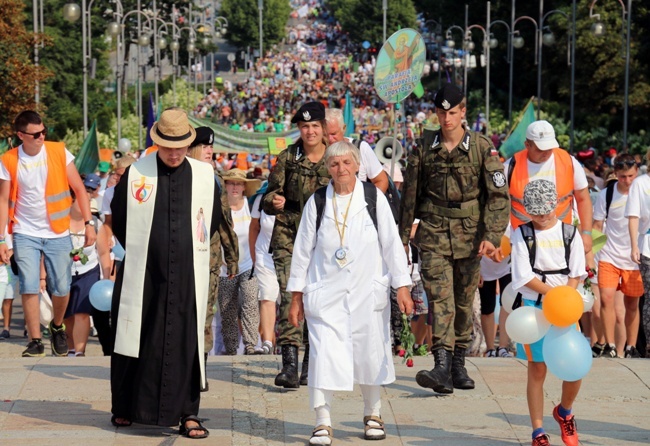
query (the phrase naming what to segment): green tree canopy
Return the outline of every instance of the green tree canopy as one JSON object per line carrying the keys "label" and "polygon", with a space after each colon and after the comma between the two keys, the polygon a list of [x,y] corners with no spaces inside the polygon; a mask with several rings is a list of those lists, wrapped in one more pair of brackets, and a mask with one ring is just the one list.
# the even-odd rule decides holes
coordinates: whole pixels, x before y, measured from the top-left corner
{"label": "green tree canopy", "polygon": [[[226,37],[233,43],[241,47],[251,46],[257,48],[259,44],[259,15],[258,4],[256,0],[223,0],[220,14],[227,18],[229,26]],[[288,0],[263,0],[263,44],[266,49],[271,45],[279,43],[286,35],[286,27],[291,8]]]}

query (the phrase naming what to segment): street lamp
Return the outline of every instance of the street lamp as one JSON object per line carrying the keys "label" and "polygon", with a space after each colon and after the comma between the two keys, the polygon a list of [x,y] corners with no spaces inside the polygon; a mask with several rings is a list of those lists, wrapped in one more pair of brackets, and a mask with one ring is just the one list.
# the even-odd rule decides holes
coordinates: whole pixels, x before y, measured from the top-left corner
{"label": "street lamp", "polygon": [[[508,23],[502,20],[495,20],[490,23],[487,30],[490,36],[489,43],[490,49],[496,49],[499,43],[498,39],[494,37],[491,31],[493,26],[498,24],[503,26],[507,29],[506,61],[511,67],[512,63],[512,46],[511,42],[512,36],[511,29]],[[511,126],[512,122],[511,118],[512,108],[512,102],[510,99],[509,103],[508,120],[508,126]],[[510,98],[512,94],[512,84],[513,80],[512,75],[512,70],[510,70],[509,87],[510,85]]]}
{"label": "street lamp", "polygon": [[[455,53],[455,49],[456,43],[453,37],[452,31],[457,30],[461,32],[464,41],[466,37],[466,32],[462,27],[455,25],[451,25],[453,26],[448,27],[445,34],[446,46],[452,48],[452,60],[454,83],[455,85],[456,81],[456,74]],[[465,87],[463,80],[463,91]],[[465,65],[465,71],[467,68],[465,63]]]}
{"label": "street lamp", "polygon": [[[624,89],[624,101],[623,132],[623,145],[622,150],[627,153],[628,111],[629,77],[630,65],[630,47],[631,25],[632,1],[627,0],[627,8],[622,0],[618,0],[622,10],[622,22],[625,32],[624,52],[625,62]],[[589,17],[598,21],[592,25],[592,31],[595,36],[601,36],[605,34],[606,29],[604,25],[600,20],[600,15],[592,13],[597,0],[593,0],[590,6]]]}
{"label": "street lamp", "polygon": [[[429,19],[424,22],[423,26],[427,29],[430,40],[428,41],[435,41],[437,45],[438,51],[438,88],[442,87],[441,86],[442,58],[442,26],[439,22],[432,19]],[[427,26],[428,22],[435,26],[435,31],[432,33]],[[432,34],[433,34],[435,38],[431,40]]]}
{"label": "street lamp", "polygon": [[259,20],[259,56],[261,60],[263,57],[263,0],[258,0]]}

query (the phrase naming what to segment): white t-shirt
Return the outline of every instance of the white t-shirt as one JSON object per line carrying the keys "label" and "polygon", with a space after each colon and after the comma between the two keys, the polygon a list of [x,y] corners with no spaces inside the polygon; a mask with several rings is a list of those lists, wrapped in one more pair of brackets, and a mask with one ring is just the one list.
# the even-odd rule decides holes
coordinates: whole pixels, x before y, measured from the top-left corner
{"label": "white t-shirt", "polygon": [[275,216],[266,214],[262,209],[260,213],[259,205],[263,195],[259,194],[254,201],[251,213],[251,217],[260,220],[260,231],[257,238],[255,246],[256,267],[261,266],[269,268],[274,268],[274,265],[272,256],[269,252],[271,237],[275,221]]}
{"label": "white t-shirt", "polygon": [[[46,207],[45,192],[48,171],[47,164],[47,155],[44,145],[36,156],[28,156],[23,150],[23,146],[19,145],[18,150],[17,183],[19,191],[15,208],[13,232],[41,238],[55,238],[67,236],[69,232],[57,233],[51,229]],[[4,164],[0,162],[0,180],[11,180],[10,175]],[[66,166],[73,162],[74,157],[66,148],[65,152],[66,160]]]}
{"label": "white t-shirt", "polygon": [[[555,158],[553,154],[549,159],[542,163],[534,163],[527,159],[528,167],[529,181],[545,179],[556,184],[555,165]],[[583,168],[577,160],[572,155],[571,157],[574,173],[574,191],[582,190],[588,187],[588,184],[585,172]],[[512,158],[509,158],[504,164],[504,172],[508,175],[509,168]]]}
{"label": "white t-shirt", "polygon": [[[231,209],[231,214],[234,225],[234,230],[238,238],[239,256],[238,266],[240,274],[251,269],[253,264],[249,248],[249,230],[251,219],[251,215],[246,198],[242,207],[240,210]],[[220,276],[225,277],[228,275],[224,257],[224,266],[222,264]]]}
{"label": "white t-shirt", "polygon": [[[396,162],[394,166],[394,171],[392,179],[394,183],[402,183],[404,182],[403,175],[401,171],[400,165],[401,164]],[[390,177],[390,163],[389,163],[381,165],[383,169]]]}
{"label": "white t-shirt", "polygon": [[[376,178],[381,172],[382,168],[381,164],[369,144],[365,141],[361,141],[360,146],[360,160],[361,162],[359,167],[358,178],[362,181],[366,181],[370,178]],[[350,143],[354,140],[351,138],[346,138]]]}
{"label": "white t-shirt", "polygon": [[[99,263],[99,258],[96,243],[86,247],[84,247],[85,239],[85,231],[82,233],[72,233],[70,234],[74,250],[83,247],[84,254],[89,258],[85,265],[80,261],[73,261],[71,267],[72,275],[81,275],[95,268]],[[98,232],[102,225],[101,220],[97,219],[97,226],[96,231]]]}
{"label": "white t-shirt", "polygon": [[[480,274],[484,281],[493,281],[501,278],[510,273],[511,267],[511,256],[509,255],[500,262],[495,262],[487,256],[482,256],[480,263]],[[511,226],[509,223],[504,234],[507,238],[511,236]]]}
{"label": "white t-shirt", "polygon": [[650,231],[650,175],[645,174],[637,177],[632,184],[629,191],[627,203],[625,211],[625,217],[639,217],[638,238],[638,245],[641,254],[650,258],[650,234],[647,233]]}
{"label": "white t-shirt", "polygon": [[[536,246],[535,268],[544,271],[558,270],[566,267],[564,243],[562,233],[562,222],[558,220],[556,224],[551,228],[543,231],[535,230]],[[529,253],[520,228],[513,233],[511,240],[512,244],[512,287],[514,291],[522,293],[523,298],[536,301],[539,294],[524,285],[536,277],[541,280],[541,276],[534,273],[530,264]],[[569,275],[554,274],[546,276],[546,283],[552,287],[567,284],[569,277],[582,279],[586,276],[584,248],[580,235],[577,230],[570,247],[569,270]]]}
{"label": "white t-shirt", "polygon": [[105,190],[100,211],[101,215],[111,215],[112,213],[110,205],[114,196],[115,190],[115,186],[110,187]]}
{"label": "white t-shirt", "polygon": [[[606,262],[624,270],[638,270],[638,265],[631,260],[631,246],[629,237],[628,220],[624,215],[628,196],[620,193],[617,186],[614,186],[613,195],[604,231],[607,236],[607,240],[604,246],[597,254],[597,260]],[[607,189],[603,189],[599,194],[596,202],[593,216],[594,220],[601,221],[605,220],[606,210],[606,195]]]}

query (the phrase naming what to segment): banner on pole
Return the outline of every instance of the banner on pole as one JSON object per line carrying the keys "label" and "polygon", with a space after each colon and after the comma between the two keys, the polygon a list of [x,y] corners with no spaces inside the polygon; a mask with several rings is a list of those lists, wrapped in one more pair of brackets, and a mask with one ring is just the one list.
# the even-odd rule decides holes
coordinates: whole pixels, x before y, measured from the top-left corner
{"label": "banner on pole", "polygon": [[518,152],[524,149],[524,145],[526,138],[526,131],[528,126],[535,121],[535,110],[533,104],[533,100],[531,99],[526,106],[520,115],[518,120],[514,127],[511,130],[511,132],[507,138],[499,148],[499,151],[504,158],[507,159],[511,157]]}
{"label": "banner on pole", "polygon": [[75,165],[80,174],[87,174],[94,173],[99,163],[99,148],[96,127],[97,123],[95,119],[87,135],[75,160]]}

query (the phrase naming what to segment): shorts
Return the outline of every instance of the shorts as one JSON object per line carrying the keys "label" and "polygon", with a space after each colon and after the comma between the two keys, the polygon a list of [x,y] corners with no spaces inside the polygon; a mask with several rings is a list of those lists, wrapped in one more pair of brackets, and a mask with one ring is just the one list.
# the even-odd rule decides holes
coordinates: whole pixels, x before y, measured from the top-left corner
{"label": "shorts", "polygon": [[415,281],[411,290],[411,297],[414,303],[414,316],[424,315],[428,314],[428,300],[421,280],[417,280],[419,281]]}
{"label": "shorts", "polygon": [[38,295],[40,291],[40,281],[41,273],[40,264],[41,256],[44,257],[45,267],[47,274],[47,287],[52,296],[67,296],[70,290],[71,280],[71,270],[72,260],[69,253],[73,248],[70,236],[51,238],[32,237],[24,234],[17,233],[13,235],[14,257],[18,268],[19,290],[21,295],[29,294]]}
{"label": "shorts", "polygon": [[0,282],[0,301],[5,300],[13,300],[17,294],[17,280],[11,271],[8,265],[6,267],[8,275],[8,282]]}
{"label": "shorts", "polygon": [[[511,283],[511,275],[510,273],[501,277],[501,278],[489,281],[483,281],[483,285],[478,289],[481,303],[481,315],[489,315],[495,313],[496,303],[496,284],[499,283],[500,293],[502,293],[506,286]],[[499,306],[502,306],[501,299],[499,299]]]}
{"label": "shorts", "polygon": [[258,301],[270,301],[277,302],[280,293],[280,289],[276,273],[274,268],[269,268],[262,265],[255,265],[254,274],[258,281],[259,288]]}
{"label": "shorts", "polygon": [[600,261],[598,264],[599,281],[598,285],[602,288],[613,288],[622,291],[625,296],[632,297],[641,297],[644,293],[644,289],[641,275],[639,270],[626,270],[618,268],[611,263]]}
{"label": "shorts", "polygon": [[89,297],[90,290],[93,285],[100,280],[100,267],[98,263],[93,269],[82,274],[73,276],[70,291],[70,297],[64,318],[70,317],[76,314],[91,314],[93,310]]}

